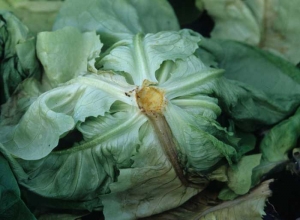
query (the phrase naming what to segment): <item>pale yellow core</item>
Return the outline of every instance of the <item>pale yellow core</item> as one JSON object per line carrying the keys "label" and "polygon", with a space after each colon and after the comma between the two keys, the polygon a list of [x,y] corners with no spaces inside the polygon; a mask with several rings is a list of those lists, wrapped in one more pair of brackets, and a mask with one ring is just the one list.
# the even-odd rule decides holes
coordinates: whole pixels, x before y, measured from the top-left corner
{"label": "pale yellow core", "polygon": [[164,100],[164,92],[161,90],[160,90],[157,88],[149,86],[145,86],[136,93],[137,99],[137,103],[140,109],[145,112],[149,114],[150,113],[161,113],[164,106],[165,101]]}

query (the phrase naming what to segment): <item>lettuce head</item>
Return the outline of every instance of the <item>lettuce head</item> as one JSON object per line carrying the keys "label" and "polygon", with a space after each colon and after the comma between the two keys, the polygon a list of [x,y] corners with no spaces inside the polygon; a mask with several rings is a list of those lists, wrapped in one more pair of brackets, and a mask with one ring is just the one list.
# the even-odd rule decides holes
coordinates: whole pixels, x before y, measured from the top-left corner
{"label": "lettuce head", "polygon": [[[24,75],[7,95],[1,110],[0,133],[1,151],[9,162],[18,182],[26,193],[28,202],[33,206],[40,206],[55,209],[72,209],[89,211],[102,210],[106,219],[135,219],[151,216],[180,206],[194,196],[205,190],[211,181],[220,181],[232,198],[248,193],[251,187],[252,170],[260,163],[261,155],[244,156],[255,147],[256,140],[251,132],[277,123],[294,112],[299,103],[300,88],[297,83],[291,99],[236,80],[227,78],[228,72],[219,66],[210,65],[216,58],[218,63],[223,63],[219,55],[213,51],[206,52],[211,45],[199,33],[186,29],[180,30],[174,13],[167,1],[106,0],[70,1],[64,3],[56,19],[52,31],[38,33],[30,47],[34,52],[30,58],[37,73]],[[260,218],[265,199],[271,194],[267,189],[257,208],[251,210]],[[22,54],[13,51],[17,63],[22,64]],[[4,33],[2,40],[7,46],[9,42],[4,40],[15,33]],[[280,69],[279,73],[292,83],[284,71]],[[12,48],[19,47],[20,42],[13,42]],[[3,18],[9,18],[12,14],[5,12]],[[12,68],[4,63],[0,66],[7,69]],[[269,120],[263,116],[271,115]],[[10,81],[3,81],[4,86]],[[19,25],[14,28],[24,28]]]}

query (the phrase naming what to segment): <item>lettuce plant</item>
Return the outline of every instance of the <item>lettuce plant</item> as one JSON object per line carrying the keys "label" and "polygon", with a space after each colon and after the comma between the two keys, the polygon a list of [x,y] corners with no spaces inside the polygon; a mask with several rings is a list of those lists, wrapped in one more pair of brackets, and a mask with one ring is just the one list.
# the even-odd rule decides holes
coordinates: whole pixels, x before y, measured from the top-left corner
{"label": "lettuce plant", "polygon": [[[212,180],[224,184],[218,198],[226,200],[245,195],[261,181],[261,174],[252,182],[254,171],[268,150],[262,146],[262,152],[244,155],[254,149],[256,142],[253,132],[276,124],[294,113],[299,104],[299,83],[288,73],[300,71],[282,61],[288,68],[279,67],[260,52],[241,46],[253,58],[262,56],[265,71],[276,70],[285,87],[296,86],[293,92],[286,90],[290,97],[278,94],[273,87],[266,92],[263,86],[253,86],[250,81],[242,82],[245,75],[254,72],[251,68],[237,76],[232,67],[235,57],[227,62],[218,48],[226,48],[229,43],[209,41],[196,32],[186,29],[180,30],[174,13],[167,1],[106,0],[74,1],[68,0],[62,7],[51,32],[41,32],[34,38],[23,37],[24,41],[13,41],[11,45],[7,39],[13,38],[24,26],[9,12],[2,12],[4,27],[10,25],[10,18],[18,25],[13,32],[3,32],[4,47],[19,48],[30,39],[34,53],[30,58],[30,69],[23,65],[27,54],[12,50],[14,62],[22,68],[16,72],[13,65],[8,65],[11,60],[4,60],[0,67],[7,71],[1,72],[2,79],[17,76],[16,84],[11,84],[11,80],[1,80],[5,88],[12,88],[5,95],[1,111],[0,134],[1,151],[10,165],[31,206],[66,210],[103,211],[106,219],[136,219],[151,216],[180,206],[197,194],[203,193]],[[266,184],[262,186],[264,192],[260,196],[244,196],[242,206],[260,204],[247,214],[251,219],[262,218],[264,202],[270,193]],[[225,208],[231,210],[230,219],[240,219],[243,213],[235,213],[237,202],[226,202],[209,209],[195,211],[199,219],[203,217],[214,218]],[[37,71],[28,75],[28,69]],[[2,49],[4,58],[7,51]]]}

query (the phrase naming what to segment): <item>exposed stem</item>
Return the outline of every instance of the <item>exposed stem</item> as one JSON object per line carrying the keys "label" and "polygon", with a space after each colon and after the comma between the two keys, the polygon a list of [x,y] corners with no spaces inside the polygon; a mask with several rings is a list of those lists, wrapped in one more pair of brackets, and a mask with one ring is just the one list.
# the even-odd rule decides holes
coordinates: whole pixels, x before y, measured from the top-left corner
{"label": "exposed stem", "polygon": [[174,142],[172,133],[170,128],[163,114],[159,113],[150,113],[152,114],[147,114],[150,120],[151,124],[152,124],[160,142],[164,152],[172,165],[174,169],[176,174],[184,186],[188,187],[197,188],[203,188],[203,185],[196,184],[192,183],[187,180],[179,163],[178,159],[178,155],[175,142]]}

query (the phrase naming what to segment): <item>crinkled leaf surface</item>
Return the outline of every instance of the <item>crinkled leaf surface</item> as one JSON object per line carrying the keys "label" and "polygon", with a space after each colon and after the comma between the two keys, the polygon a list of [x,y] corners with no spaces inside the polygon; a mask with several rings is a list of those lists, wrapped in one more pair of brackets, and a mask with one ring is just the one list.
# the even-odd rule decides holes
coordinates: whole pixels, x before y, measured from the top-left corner
{"label": "crinkled leaf surface", "polygon": [[131,74],[131,76],[135,85],[142,85],[143,81],[146,79],[151,82],[156,83],[155,73],[159,68],[163,61],[170,60],[174,61],[177,59],[184,59],[193,53],[198,46],[197,44],[200,40],[199,35],[194,32],[187,30],[183,30],[178,32],[160,32],[156,34],[150,34],[144,35],[140,34],[136,35],[126,42],[124,46],[120,46],[115,48],[106,56],[102,59],[99,65],[103,66],[106,69],[111,69],[117,71],[123,71]]}
{"label": "crinkled leaf surface", "polygon": [[130,167],[131,163],[130,157],[136,152],[139,142],[139,129],[147,118],[138,111],[134,113],[131,108],[131,111],[117,113],[112,116],[108,115],[90,118],[79,125],[80,129],[86,138],[84,141],[67,150],[55,151],[51,153],[46,157],[36,161],[17,160],[23,169],[23,173],[19,173],[19,182],[28,189],[33,192],[48,198],[78,201],[86,201],[96,199],[101,195],[110,192],[109,185],[116,180],[118,174],[116,170],[125,167]]}
{"label": "crinkled leaf surface", "polygon": [[[39,159],[47,155],[57,146],[60,136],[75,128],[76,123],[80,121],[84,121],[86,117],[102,115],[109,110],[112,103],[119,99],[117,97],[125,97],[122,101],[126,100],[131,103],[131,98],[125,96],[125,91],[132,90],[132,86],[122,87],[116,83],[123,77],[114,77],[110,74],[104,75],[95,75],[92,77],[83,77],[75,79],[67,85],[61,86],[42,94],[29,108],[18,124],[12,126],[8,125],[1,128],[0,140],[8,151],[14,155],[24,159]],[[119,83],[127,84],[124,80]]]}
{"label": "crinkled leaf surface", "polygon": [[247,195],[245,195],[235,200],[222,203],[219,205],[206,210],[200,214],[199,214],[193,219],[205,220],[216,219],[220,218],[221,220],[225,215],[229,219],[236,220],[240,219],[253,220],[261,220],[263,215],[265,215],[264,208],[267,198],[271,196],[271,190],[269,189],[269,185],[272,180],[263,182],[263,183]]}
{"label": "crinkled leaf surface", "polygon": [[44,73],[42,77],[32,77],[24,79],[18,86],[18,88],[10,98],[3,106],[1,116],[2,124],[9,125],[16,125],[20,118],[37,97],[43,93],[63,83],[80,75],[86,74],[88,71],[97,72],[94,66],[95,58],[99,55],[102,45],[97,35],[94,32],[80,33],[76,28],[69,27],[53,32],[43,32],[38,35],[37,40],[37,48],[35,45],[35,40],[29,40],[16,46],[16,50],[18,57],[22,58],[17,61],[27,70],[30,70],[31,66],[35,66],[36,59],[30,59],[36,55],[36,52],[44,68]]}
{"label": "crinkled leaf surface", "polygon": [[[204,96],[213,92],[213,87],[216,78],[221,78],[223,71],[219,69],[213,69],[209,68],[202,62],[194,56],[190,56],[183,61],[179,59],[175,64],[176,68],[168,74],[173,77],[169,77],[166,81],[161,84],[161,87],[166,90],[166,96],[169,100],[178,97],[190,96],[194,94],[203,94]],[[220,112],[217,107],[209,106],[205,106],[212,108],[212,110],[216,112]],[[214,102],[213,99],[210,99],[209,102]],[[208,100],[208,96],[206,99]],[[191,103],[188,104],[191,105]]]}
{"label": "crinkled leaf surface", "polygon": [[102,196],[104,208],[104,213],[107,219],[135,219],[155,214],[171,208],[179,206],[192,196],[196,194],[201,188],[198,189],[188,188],[184,186],[176,175],[175,171],[163,152],[161,147],[158,147],[160,144],[151,126],[147,123],[142,128],[140,132],[141,142],[141,146],[133,157],[134,162],[131,169],[121,169],[117,182],[110,185],[111,192],[113,193]]}
{"label": "crinkled leaf surface", "polygon": [[91,0],[88,2],[84,2],[80,0],[67,0],[64,4],[58,15],[58,16],[54,25],[54,29],[58,29],[67,26],[73,26],[78,28],[82,31],[95,31],[101,35],[101,41],[104,42],[105,46],[109,46],[118,41],[130,38],[137,33],[154,33],[166,30],[178,30],[179,28],[176,17],[171,7],[166,0],[162,0],[146,1],[142,2],[135,0],[126,1],[120,0],[115,1],[105,0],[99,1],[95,0]]}
{"label": "crinkled leaf surface", "polygon": [[[183,155],[184,161],[186,162],[185,167],[194,171],[204,171],[208,170],[218,163],[222,158],[226,157],[229,163],[232,163],[236,158],[237,153],[234,147],[235,143],[231,143],[228,137],[228,144],[225,143],[217,138],[219,132],[222,133],[224,138],[227,135],[225,131],[220,131],[218,127],[204,117],[200,117],[198,116],[185,113],[184,111],[175,105],[169,104],[167,107],[165,114],[166,119],[169,124],[173,134],[178,143],[180,151]],[[181,126],[177,126],[179,123]]]}
{"label": "crinkled leaf surface", "polygon": [[[249,220],[261,220],[263,215],[265,214],[264,209],[265,203],[267,198],[271,196],[271,192],[269,188],[269,185],[272,180],[264,182],[257,187],[248,194],[240,197],[232,201],[227,201],[219,204],[215,197],[213,192],[204,191],[195,196],[190,200],[181,206],[175,209],[156,215],[144,219],[171,220],[183,219],[202,220],[228,219],[233,220],[238,220],[242,219]],[[211,204],[216,204],[214,206]]]}

